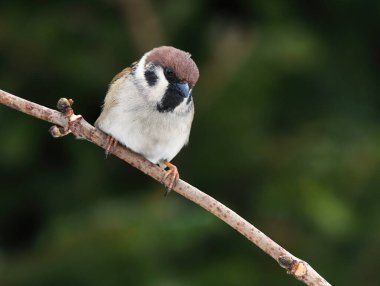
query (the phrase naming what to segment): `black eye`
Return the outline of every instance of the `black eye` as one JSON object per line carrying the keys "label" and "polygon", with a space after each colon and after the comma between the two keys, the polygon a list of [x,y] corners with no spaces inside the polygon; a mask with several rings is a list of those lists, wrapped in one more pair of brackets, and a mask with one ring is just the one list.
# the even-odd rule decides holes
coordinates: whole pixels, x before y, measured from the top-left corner
{"label": "black eye", "polygon": [[175,75],[173,70],[169,68],[165,68],[164,71],[165,76],[167,79],[171,79],[175,78]]}

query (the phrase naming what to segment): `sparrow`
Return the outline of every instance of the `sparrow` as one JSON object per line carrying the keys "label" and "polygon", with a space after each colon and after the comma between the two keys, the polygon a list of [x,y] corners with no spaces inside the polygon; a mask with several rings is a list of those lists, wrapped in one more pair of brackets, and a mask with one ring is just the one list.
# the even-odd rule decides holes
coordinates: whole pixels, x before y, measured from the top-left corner
{"label": "sparrow", "polygon": [[161,182],[170,177],[167,193],[175,186],[179,179],[177,167],[170,162],[188,142],[194,114],[192,91],[199,78],[199,71],[190,54],[174,47],[162,46],[153,49],[143,55],[141,59],[117,74],[112,80],[105,98],[101,114],[95,123],[96,127],[109,135],[107,142],[106,155],[117,142],[140,154],[148,160],[167,170]]}

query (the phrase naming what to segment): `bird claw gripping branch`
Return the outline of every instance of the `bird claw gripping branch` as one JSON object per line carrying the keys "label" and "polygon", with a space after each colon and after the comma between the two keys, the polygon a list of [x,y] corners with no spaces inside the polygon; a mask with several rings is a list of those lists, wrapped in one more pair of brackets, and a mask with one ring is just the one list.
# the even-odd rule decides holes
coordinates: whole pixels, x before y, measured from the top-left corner
{"label": "bird claw gripping branch", "polygon": [[76,121],[81,119],[83,117],[80,115],[75,115],[72,106],[74,102],[72,99],[60,98],[57,104],[57,109],[67,118],[68,122],[69,123],[65,126],[59,126],[55,125],[50,128],[49,131],[51,135],[55,138],[62,137],[70,133],[71,133],[71,129],[72,123]]}

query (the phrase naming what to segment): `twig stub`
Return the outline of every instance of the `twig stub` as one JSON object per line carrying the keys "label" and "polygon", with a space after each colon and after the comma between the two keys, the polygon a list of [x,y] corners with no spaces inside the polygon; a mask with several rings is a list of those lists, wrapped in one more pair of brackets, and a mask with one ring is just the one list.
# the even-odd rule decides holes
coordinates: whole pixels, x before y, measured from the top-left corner
{"label": "twig stub", "polygon": [[286,269],[287,269],[287,273],[290,274],[294,275],[298,279],[303,276],[307,274],[307,269],[306,264],[305,262],[294,259],[291,256],[285,255],[278,257],[278,262],[280,266]]}
{"label": "twig stub", "polygon": [[52,137],[57,138],[61,137],[66,135],[67,133],[65,135],[64,128],[62,127],[60,127],[56,125],[54,125],[50,127],[49,132],[52,136]]}
{"label": "twig stub", "polygon": [[67,116],[71,116],[73,113],[73,111],[72,106],[74,102],[72,99],[60,98],[57,103],[57,109],[63,113],[63,114]]}

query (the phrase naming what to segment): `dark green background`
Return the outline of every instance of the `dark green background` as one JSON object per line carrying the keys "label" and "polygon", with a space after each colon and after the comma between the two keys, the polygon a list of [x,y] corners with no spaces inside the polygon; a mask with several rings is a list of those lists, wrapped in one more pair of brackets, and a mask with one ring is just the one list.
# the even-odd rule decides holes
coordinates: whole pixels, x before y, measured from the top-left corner
{"label": "dark green background", "polygon": [[[75,110],[92,123],[96,120],[110,80],[115,74],[155,46],[172,45],[190,52],[200,68],[200,80],[194,91],[196,113],[189,145],[174,160],[183,178],[232,208],[291,252],[307,261],[334,285],[379,285],[380,232],[380,1],[301,0],[285,1],[262,0],[254,1],[188,1],[182,0],[144,1],[45,1],[15,0],[0,2],[0,89],[53,108],[60,97],[74,98]],[[31,285],[301,285],[276,265],[274,261],[232,229],[202,209],[174,193],[164,198],[164,187],[112,156],[106,160],[103,150],[85,141],[76,140],[71,136],[54,140],[47,132],[49,124],[0,105],[0,286]]]}

